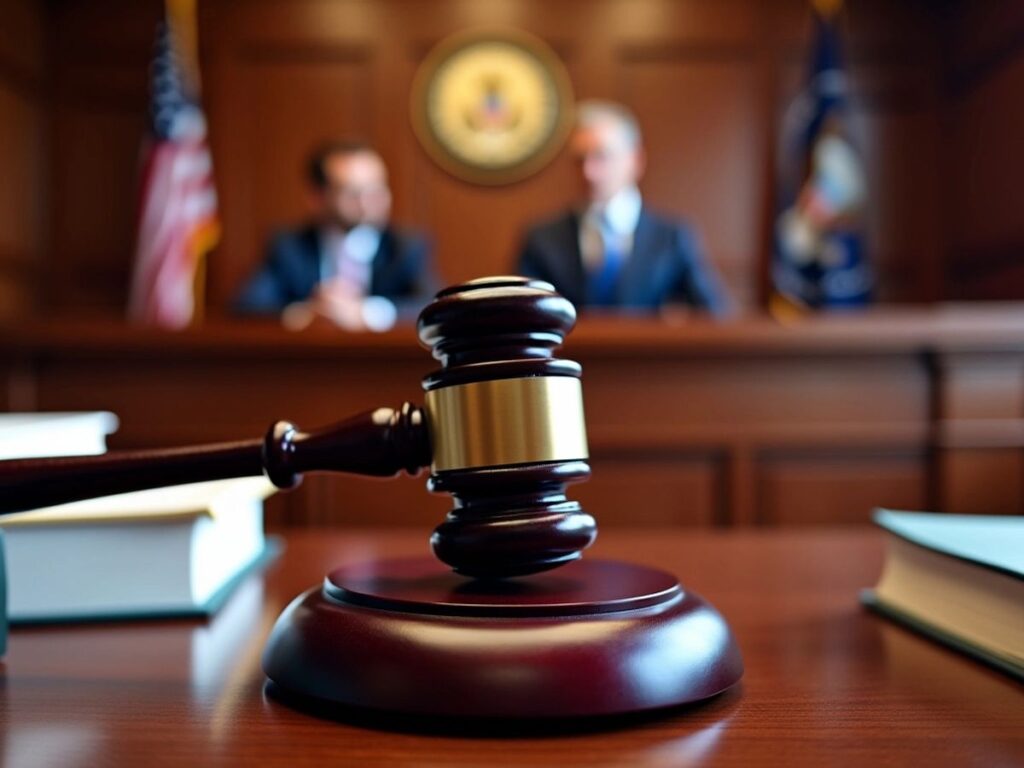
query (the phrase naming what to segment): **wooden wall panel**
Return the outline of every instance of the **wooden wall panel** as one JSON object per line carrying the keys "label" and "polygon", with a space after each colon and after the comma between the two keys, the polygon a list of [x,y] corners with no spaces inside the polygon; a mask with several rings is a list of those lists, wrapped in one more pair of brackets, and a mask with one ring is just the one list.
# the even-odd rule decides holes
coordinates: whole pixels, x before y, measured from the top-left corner
{"label": "wooden wall panel", "polygon": [[1024,219],[1021,215],[1020,180],[1024,175],[1024,153],[1021,142],[1024,129],[1024,4],[1011,0],[982,3],[963,3],[950,19],[951,61],[948,74],[951,170],[947,187],[951,259],[949,295],[955,298],[978,299],[1024,299],[1024,270],[1020,256],[1024,251]]}
{"label": "wooden wall panel", "polygon": [[989,358],[981,354],[962,353],[958,355],[945,355],[941,361],[942,385],[938,406],[946,418],[962,420],[996,420],[1008,418],[1024,419],[1024,399],[1020,396],[1024,383],[1024,361],[1012,358],[1003,360]]}
{"label": "wooden wall panel", "polygon": [[965,449],[947,452],[942,458],[942,466],[939,474],[942,479],[942,497],[949,500],[944,511],[963,514],[1004,514],[1019,515],[1024,514],[1024,452],[1018,448],[1008,449],[989,448],[985,449]]}
{"label": "wooden wall panel", "polygon": [[6,318],[28,313],[33,309],[36,298],[36,277],[47,243],[45,224],[47,199],[46,171],[47,167],[45,78],[46,74],[44,26],[44,11],[30,0],[15,0],[4,5],[0,34],[0,207],[0,317]]}
{"label": "wooden wall panel", "polygon": [[893,454],[881,446],[867,451],[843,453],[824,451],[771,456],[760,462],[757,523],[768,525],[804,525],[865,524],[870,522],[872,509],[879,506],[894,509],[919,510],[928,508],[926,460],[922,454]]}
{"label": "wooden wall panel", "polygon": [[320,475],[309,475],[299,488],[272,496],[266,507],[268,528],[301,527],[394,527],[415,528],[423,532],[424,548],[428,547],[429,534],[443,519],[452,506],[452,498],[445,494],[431,494],[426,489],[427,474],[421,473],[418,477],[401,476],[387,479]]}
{"label": "wooden wall panel", "polygon": [[0,167],[5,169],[3,182],[0,186],[0,316],[8,317],[26,313],[30,308],[34,294],[33,277],[42,256],[44,237],[42,225],[44,151],[41,139],[45,119],[33,97],[26,97],[0,79]]}
{"label": "wooden wall panel", "polygon": [[[88,105],[63,106],[56,112],[54,190],[54,252],[44,271],[44,278],[51,287],[50,303],[60,307],[73,306],[80,310],[122,308],[126,305],[133,248],[139,174],[139,138],[145,119],[136,109],[120,104],[94,109]],[[124,258],[113,260],[110,253],[124,254]]]}
{"label": "wooden wall panel", "polygon": [[43,275],[45,305],[55,310],[123,312],[126,305],[133,247],[140,171],[140,152],[148,108],[148,75],[160,5],[152,2],[121,3],[111,0],[92,3],[59,3],[51,6],[50,33],[53,49],[51,161],[50,181],[53,191],[48,221],[52,230],[51,245]]}
{"label": "wooden wall panel", "polygon": [[306,188],[304,159],[313,146],[338,136],[369,136],[373,103],[373,60],[368,49],[342,46],[276,47],[268,45],[246,49],[233,66],[231,81],[239,111],[224,116],[226,124],[220,126],[216,173],[222,190],[224,226],[232,249],[247,257],[219,263],[215,268],[215,285],[237,286],[262,255],[266,239],[283,226],[303,220],[311,211]]}
{"label": "wooden wall panel", "polygon": [[724,47],[707,50],[680,45],[669,49],[633,47],[621,52],[619,99],[646,118],[643,126],[650,163],[644,184],[645,195],[660,202],[667,212],[696,224],[714,261],[734,297],[745,307],[756,304],[756,263],[753,259],[759,252],[759,231],[765,162],[758,110],[757,75],[749,48]]}
{"label": "wooden wall panel", "polygon": [[591,462],[592,478],[585,483],[570,487],[568,493],[597,517],[599,525],[634,527],[690,525],[710,526],[725,524],[726,518],[724,468],[722,458],[710,455],[607,452],[596,450]]}
{"label": "wooden wall panel", "polygon": [[39,174],[43,152],[42,142],[44,125],[38,103],[33,96],[20,92],[17,87],[0,81],[0,129],[3,133],[0,137],[0,162],[6,170],[4,183],[0,187],[0,247],[9,252],[22,251],[37,251],[40,240],[40,225],[41,179]]}
{"label": "wooden wall panel", "polygon": [[[866,413],[879,423],[897,423],[926,418],[928,410],[928,374],[923,362],[909,358],[880,359],[872,356],[818,356],[812,361],[784,357],[774,358],[756,355],[646,361],[642,368],[627,360],[610,360],[603,354],[574,353],[570,348],[568,355],[578,357],[588,377],[598,377],[609,385],[598,390],[584,390],[588,418],[598,417],[609,430],[594,437],[612,443],[642,429],[656,431],[666,438],[705,429],[709,439],[722,438],[741,424],[754,440],[757,436],[751,429],[784,431],[792,424],[817,424],[826,427],[863,424]],[[643,398],[623,396],[638,391],[645,393]]]}
{"label": "wooden wall panel", "polygon": [[423,228],[430,233],[436,246],[438,267],[444,280],[452,284],[484,275],[514,273],[524,233],[529,222],[548,217],[568,206],[571,196],[567,191],[576,187],[573,170],[567,158],[562,157],[526,182],[503,188],[473,187],[454,178],[433,164],[417,147],[414,169],[415,204],[421,212],[413,218],[424,223]]}
{"label": "wooden wall panel", "polygon": [[[540,0],[323,2],[302,0],[284,3],[204,0],[200,23],[206,101],[225,226],[224,240],[210,267],[207,295],[213,314],[224,308],[259,258],[268,231],[295,223],[306,208],[299,172],[310,142],[326,134],[358,134],[379,146],[392,169],[396,220],[434,234],[442,277],[450,281],[512,268],[523,229],[530,221],[566,206],[575,196],[573,168],[564,154],[538,175],[507,187],[484,189],[457,180],[435,166],[416,143],[407,114],[412,76],[432,45],[450,33],[485,24],[518,26],[547,40],[565,61],[579,97],[614,98],[633,104],[649,136],[652,164],[644,189],[651,204],[694,221],[742,305],[753,306],[763,297],[773,206],[773,146],[779,105],[791,97],[806,59],[808,19],[804,0],[568,0],[554,4]],[[96,1],[52,5],[56,97],[55,188],[63,189],[53,209],[53,305],[70,311],[85,306],[123,307],[130,257],[138,144],[145,104],[145,74],[159,2]],[[932,93],[940,77],[934,6],[866,0],[848,6],[850,61],[877,102],[867,120],[873,185],[886,212],[873,221],[871,242],[883,264],[884,298],[934,299],[941,243],[934,180],[942,161],[935,109],[918,98],[913,116],[892,96],[906,81],[925,85],[911,90]]]}
{"label": "wooden wall panel", "polygon": [[1024,153],[1021,149],[1021,137],[1024,133],[1024,103],[1020,96],[1024,91],[1024,49],[1024,44],[1012,59],[961,98],[955,115],[956,183],[950,186],[954,257],[952,290],[958,298],[1024,298],[1024,281],[1019,271],[1021,254],[1024,249],[1024,219],[1021,215],[1020,180],[1024,175]]}
{"label": "wooden wall panel", "polygon": [[962,352],[940,356],[936,363],[937,383],[935,409],[943,421],[941,448],[936,455],[937,475],[941,480],[939,492],[949,512],[1024,514],[1024,454],[1013,440],[1015,434],[1024,433],[1024,398],[1020,395],[1024,382],[1024,362],[1018,356],[1000,360],[983,354]]}
{"label": "wooden wall panel", "polygon": [[928,108],[881,107],[867,111],[861,118],[867,140],[863,143],[870,198],[875,202],[868,217],[867,244],[876,268],[878,298],[883,301],[910,299],[921,301],[943,299],[945,263],[946,223],[943,218],[942,173],[939,160],[942,156],[941,121],[934,106]]}
{"label": "wooden wall panel", "polygon": [[2,64],[3,80],[8,83],[15,80],[27,85],[40,85],[39,81],[45,71],[46,43],[45,39],[46,17],[39,3],[29,0],[5,0],[3,7],[3,23],[0,27],[0,60]]}

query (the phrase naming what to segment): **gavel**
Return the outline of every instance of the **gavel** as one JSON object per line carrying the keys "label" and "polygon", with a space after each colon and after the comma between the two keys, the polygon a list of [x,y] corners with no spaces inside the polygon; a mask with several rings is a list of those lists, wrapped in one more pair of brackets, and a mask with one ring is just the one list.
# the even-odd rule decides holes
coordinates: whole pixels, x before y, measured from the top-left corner
{"label": "gavel", "polygon": [[264,474],[280,489],[294,488],[306,471],[336,471],[383,476],[430,467],[429,489],[452,494],[455,505],[430,538],[436,558],[386,559],[344,564],[294,599],[278,617],[264,647],[263,668],[272,688],[282,698],[428,716],[520,718],[610,715],[691,703],[719,694],[739,681],[744,667],[730,628],[710,603],[682,586],[672,574],[642,565],[580,557],[596,536],[595,519],[566,497],[566,485],[590,477],[579,364],[553,356],[576,321],[575,309],[547,283],[518,277],[491,277],[442,290],[418,318],[419,339],[442,365],[424,378],[425,405],[377,409],[309,434],[284,421],[273,424],[262,440],[173,449],[111,453],[98,456],[0,462],[0,514],[88,497],[198,481]]}
{"label": "gavel", "polygon": [[431,469],[428,488],[454,496],[454,507],[430,537],[434,554],[460,574],[481,578],[504,578],[539,572],[576,560],[596,536],[596,521],[565,494],[566,485],[590,476],[579,363],[553,357],[577,319],[574,307],[547,283],[520,277],[489,277],[442,290],[418,317],[418,336],[442,366],[424,378],[425,407],[404,403],[399,409],[379,408],[316,431],[305,432],[286,420],[273,423],[263,439],[180,448],[111,452],[96,456],[0,461],[0,514],[100,496],[178,484],[265,474],[278,489],[295,488],[305,472],[324,471],[380,476]]}

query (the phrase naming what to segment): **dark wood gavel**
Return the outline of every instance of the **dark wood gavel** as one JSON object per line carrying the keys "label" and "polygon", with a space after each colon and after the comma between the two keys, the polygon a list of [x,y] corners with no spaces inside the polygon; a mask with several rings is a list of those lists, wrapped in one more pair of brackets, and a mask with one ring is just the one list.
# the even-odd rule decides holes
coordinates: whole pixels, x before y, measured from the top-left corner
{"label": "dark wood gavel", "polygon": [[285,420],[274,423],[263,439],[168,449],[111,452],[97,456],[0,461],[0,514],[99,496],[193,482],[265,474],[279,489],[293,488],[307,471],[334,471],[383,477],[430,467],[429,490],[453,494],[455,505],[430,539],[436,556],[460,573],[476,577],[508,577],[542,571],[575,560],[596,536],[596,521],[565,495],[565,485],[590,477],[579,364],[552,356],[577,319],[573,306],[546,283],[516,276],[479,279],[441,291],[418,319],[419,338],[443,367],[424,378],[425,407],[378,408],[317,431],[304,432]]}

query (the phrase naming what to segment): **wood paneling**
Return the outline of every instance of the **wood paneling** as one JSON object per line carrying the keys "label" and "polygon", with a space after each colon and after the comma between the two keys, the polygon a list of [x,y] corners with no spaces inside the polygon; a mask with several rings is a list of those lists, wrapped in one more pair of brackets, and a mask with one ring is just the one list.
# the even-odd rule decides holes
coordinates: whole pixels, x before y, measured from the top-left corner
{"label": "wood paneling", "polygon": [[945,416],[962,420],[992,420],[1008,418],[1018,419],[1024,417],[1024,399],[1021,394],[1024,383],[1024,361],[1013,358],[1000,360],[990,358],[982,354],[961,353],[947,356],[942,361],[941,379],[942,385],[939,407]]}
{"label": "wood paneling", "polygon": [[598,446],[591,461],[592,477],[588,482],[569,488],[569,494],[595,515],[599,525],[635,527],[689,525],[712,526],[726,523],[726,484],[724,474],[724,456],[644,451],[626,452],[602,451]]}
{"label": "wood paneling", "polygon": [[36,297],[36,274],[47,244],[45,231],[46,197],[46,126],[44,18],[42,9],[30,0],[15,0],[4,5],[0,27],[0,203],[0,316],[10,317],[28,313],[33,308]]}
{"label": "wood paneling", "polygon": [[[74,307],[79,310],[98,307],[117,309],[123,307],[129,281],[137,200],[139,140],[144,124],[143,116],[133,108],[122,105],[95,110],[87,105],[59,107],[56,116],[55,133],[56,139],[53,201],[54,227],[54,251],[46,267],[46,279],[52,290],[48,302],[55,307]],[[124,254],[125,258],[111,260],[110,253]]]}
{"label": "wood paneling", "polygon": [[943,496],[949,500],[946,511],[964,514],[974,513],[1024,515],[1024,450],[1018,447],[1010,449],[963,449],[946,451],[942,457],[943,465],[940,473],[943,480]]}
{"label": "wood paneling", "polygon": [[847,452],[825,451],[767,456],[760,463],[758,523],[770,525],[866,524],[870,521],[873,507],[914,510],[927,509],[927,462],[924,454],[893,453],[888,446],[877,446],[872,449]]}
{"label": "wood paneling", "polygon": [[941,121],[936,109],[903,109],[895,107],[869,110],[862,118],[866,139],[863,143],[870,198],[873,202],[868,221],[868,250],[873,256],[877,274],[878,298],[884,301],[907,299],[922,301],[943,299],[942,279],[945,268],[945,224],[942,220],[942,171],[939,159],[942,155]]}
{"label": "wood paneling", "polygon": [[[531,179],[491,190],[461,182],[436,167],[415,142],[407,111],[412,76],[432,45],[450,33],[485,24],[519,26],[547,40],[565,61],[578,96],[620,99],[634,106],[648,135],[651,163],[644,189],[650,204],[693,221],[741,305],[754,305],[763,295],[773,207],[773,156],[778,113],[794,94],[807,57],[808,17],[804,0],[630,0],[545,2],[541,0],[324,2],[303,0],[285,3],[208,0],[202,4],[200,25],[207,109],[225,227],[223,243],[210,263],[207,296],[214,314],[227,305],[243,277],[260,260],[263,242],[272,230],[301,220],[306,208],[300,168],[310,143],[326,135],[357,135],[379,145],[392,170],[396,219],[434,235],[441,276],[450,281],[511,270],[523,229],[529,222],[569,204],[575,194],[574,171],[564,154]],[[87,4],[66,2],[52,6],[56,100],[54,235],[50,298],[58,308],[123,307],[130,260],[138,147],[145,104],[145,72],[159,3],[96,0]],[[868,140],[865,150],[877,203],[868,228],[886,299],[937,299],[943,279],[941,198],[935,182],[942,160],[936,92],[939,80],[937,12],[930,4],[866,1],[849,4],[847,23],[855,88],[866,103],[856,111]]]}
{"label": "wood paneling", "polygon": [[403,476],[387,479],[314,475],[304,479],[302,485],[294,491],[272,497],[267,504],[268,525],[273,528],[284,527],[413,527],[422,529],[425,542],[433,528],[441,522],[452,505],[451,497],[446,494],[431,494],[426,489],[426,472],[416,477]]}
{"label": "wood paneling", "polygon": [[752,257],[759,253],[759,229],[766,162],[760,140],[757,91],[758,75],[749,47],[693,48],[682,45],[670,48],[632,46],[621,53],[619,99],[640,115],[645,115],[644,131],[649,163],[644,189],[650,198],[660,201],[667,211],[696,224],[736,300],[747,307],[756,303],[757,273]]}
{"label": "wood paneling", "polygon": [[160,6],[155,3],[71,3],[54,4],[50,18],[53,47],[53,89],[51,163],[52,200],[50,214],[52,245],[45,269],[45,303],[52,309],[107,309],[121,313],[126,303],[137,209],[141,146],[148,107],[148,75]]}
{"label": "wood paneling", "polygon": [[943,424],[942,447],[936,458],[939,463],[937,474],[941,481],[940,494],[951,512],[981,512],[1011,514],[1024,514],[1024,452],[1013,438],[1024,423],[1024,360],[1017,358],[997,359],[975,352],[960,352],[943,356],[936,366],[937,380],[934,405]]}
{"label": "wood paneling", "polygon": [[[1024,133],[1024,107],[1019,96],[1024,90],[1024,47],[1022,43],[1016,56],[962,97],[955,114],[956,178],[951,203],[954,211],[955,295],[962,297],[1014,298],[1023,295],[1024,283],[1020,282],[1019,266],[1024,242],[1024,223],[1019,202],[1020,180],[1024,174],[1024,158],[1020,138]],[[1016,278],[1000,287],[994,284],[992,272]]]}
{"label": "wood paneling", "polygon": [[986,299],[1016,299],[1024,296],[1024,268],[1020,265],[1024,246],[1024,219],[1021,215],[1020,180],[1024,175],[1024,155],[1020,139],[1024,131],[1024,5],[1002,0],[984,3],[963,3],[950,18],[950,64],[948,76],[950,137],[948,151],[952,159],[948,189],[951,261],[949,295],[955,298]]}
{"label": "wood paneling", "polygon": [[[812,318],[788,327],[754,318],[724,325],[700,321],[676,328],[654,321],[590,318],[573,333],[564,356],[581,361],[593,478],[569,490],[604,526],[689,525],[807,525],[864,522],[874,505],[979,512],[1020,510],[1024,504],[1024,306],[987,310],[960,308],[871,312],[851,317]],[[179,334],[124,329],[117,323],[79,323],[0,330],[0,388],[9,406],[56,410],[113,409],[121,418],[121,430],[110,440],[113,448],[168,446],[260,436],[274,419],[287,418],[302,427],[316,427],[362,410],[422,401],[419,382],[435,365],[406,326],[382,335],[344,335],[321,328],[294,335],[272,324],[218,324]],[[299,491],[271,502],[271,521],[276,525],[427,525],[442,518],[451,501],[426,494],[422,476],[385,482],[344,477],[311,476]]]}
{"label": "wood paneling", "polygon": [[245,273],[262,255],[265,239],[285,223],[300,220],[310,213],[303,160],[311,147],[335,136],[370,136],[374,103],[373,72],[374,62],[369,48],[354,46],[264,46],[247,49],[233,62],[230,80],[240,108],[237,113],[223,114],[222,136],[228,139],[219,141],[217,175],[223,190],[225,228],[229,234],[229,244],[248,258],[225,262],[216,272],[215,284],[235,286],[245,279]]}

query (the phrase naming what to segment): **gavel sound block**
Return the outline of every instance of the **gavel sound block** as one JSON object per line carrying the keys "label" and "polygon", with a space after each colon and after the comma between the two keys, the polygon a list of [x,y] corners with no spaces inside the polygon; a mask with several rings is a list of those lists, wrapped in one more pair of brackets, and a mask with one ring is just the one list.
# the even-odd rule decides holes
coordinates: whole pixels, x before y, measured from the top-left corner
{"label": "gavel sound block", "polygon": [[196,448],[112,454],[96,457],[0,462],[0,512],[161,485],[264,473],[280,488],[294,487],[304,471],[342,471],[384,476],[431,466],[428,488],[454,496],[454,507],[430,538],[436,558],[372,561],[337,569],[286,608],[272,630],[262,658],[266,675],[287,694],[382,711],[440,716],[525,718],[604,715],[673,706],[710,697],[734,685],[742,674],[742,661],[728,626],[715,609],[664,571],[625,563],[580,558],[597,534],[595,520],[566,496],[565,485],[586,479],[590,474],[578,363],[553,357],[576,320],[573,306],[545,283],[510,277],[481,279],[442,291],[419,317],[419,336],[442,366],[423,381],[427,404],[372,411],[311,435],[284,421],[273,425],[264,440]]}

